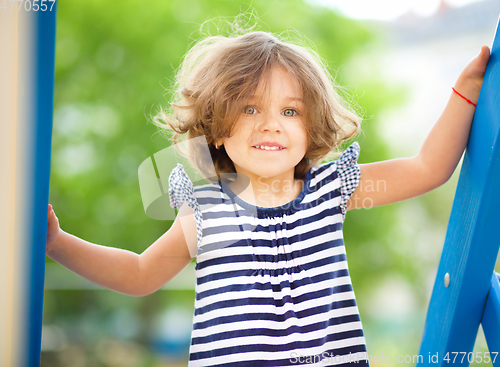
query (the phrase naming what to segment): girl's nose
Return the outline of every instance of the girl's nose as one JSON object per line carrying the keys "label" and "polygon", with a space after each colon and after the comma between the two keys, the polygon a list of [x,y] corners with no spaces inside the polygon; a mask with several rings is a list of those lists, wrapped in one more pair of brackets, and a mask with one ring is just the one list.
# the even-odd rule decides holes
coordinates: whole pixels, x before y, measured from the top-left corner
{"label": "girl's nose", "polygon": [[281,132],[282,128],[281,124],[279,120],[276,116],[270,115],[266,115],[265,117],[264,115],[264,120],[261,127],[262,131],[277,132]]}

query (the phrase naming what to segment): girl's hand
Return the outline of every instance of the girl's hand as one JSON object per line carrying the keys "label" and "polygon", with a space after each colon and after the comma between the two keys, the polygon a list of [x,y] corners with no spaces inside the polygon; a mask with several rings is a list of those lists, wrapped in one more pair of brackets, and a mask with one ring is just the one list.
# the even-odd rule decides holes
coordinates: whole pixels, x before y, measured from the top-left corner
{"label": "girl's hand", "polygon": [[472,59],[462,72],[459,77],[455,85],[455,89],[475,103],[477,102],[482,84],[486,68],[490,55],[490,49],[486,46],[482,46],[479,55]]}
{"label": "girl's hand", "polygon": [[51,204],[48,204],[48,216],[47,237],[47,241],[46,252],[47,254],[51,252],[55,246],[58,237],[61,231],[58,220]]}

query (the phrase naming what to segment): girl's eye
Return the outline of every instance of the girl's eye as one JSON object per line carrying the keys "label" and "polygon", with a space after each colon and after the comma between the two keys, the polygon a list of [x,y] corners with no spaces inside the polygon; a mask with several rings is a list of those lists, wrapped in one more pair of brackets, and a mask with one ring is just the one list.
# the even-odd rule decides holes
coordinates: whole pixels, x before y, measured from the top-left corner
{"label": "girl's eye", "polygon": [[256,108],[251,106],[248,106],[244,108],[244,113],[246,114],[253,115],[251,114],[256,114],[257,112]]}
{"label": "girl's eye", "polygon": [[293,109],[286,109],[283,111],[283,115],[287,117],[293,117],[297,115],[297,111],[296,111]]}

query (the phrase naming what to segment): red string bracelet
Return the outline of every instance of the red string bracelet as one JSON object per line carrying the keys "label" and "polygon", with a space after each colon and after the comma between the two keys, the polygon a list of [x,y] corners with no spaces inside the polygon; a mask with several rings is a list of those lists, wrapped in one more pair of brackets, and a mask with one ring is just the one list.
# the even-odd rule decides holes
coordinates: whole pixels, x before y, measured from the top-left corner
{"label": "red string bracelet", "polygon": [[475,108],[477,105],[467,98],[461,94],[453,87],[452,86],[452,90],[458,95],[468,102],[470,104],[474,106]]}

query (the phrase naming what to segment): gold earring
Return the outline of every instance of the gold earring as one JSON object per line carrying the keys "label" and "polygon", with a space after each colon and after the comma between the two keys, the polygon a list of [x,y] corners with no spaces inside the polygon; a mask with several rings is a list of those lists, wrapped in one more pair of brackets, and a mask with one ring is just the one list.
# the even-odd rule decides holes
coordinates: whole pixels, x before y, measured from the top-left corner
{"label": "gold earring", "polygon": [[217,150],[220,148],[220,144],[217,142],[215,142],[214,145]]}

